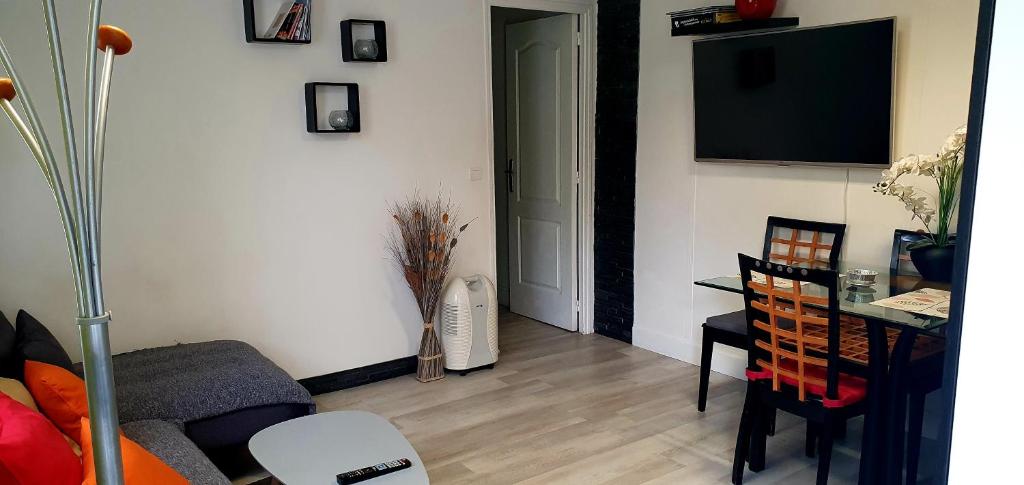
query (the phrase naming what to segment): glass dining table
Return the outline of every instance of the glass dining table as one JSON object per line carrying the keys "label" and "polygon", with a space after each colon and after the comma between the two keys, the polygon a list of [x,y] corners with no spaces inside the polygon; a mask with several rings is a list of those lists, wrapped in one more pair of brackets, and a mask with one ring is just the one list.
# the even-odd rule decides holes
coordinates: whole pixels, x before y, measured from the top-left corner
{"label": "glass dining table", "polygon": [[[846,268],[874,269],[870,267],[842,263],[838,272],[841,279],[839,302],[841,314],[862,319],[866,322],[869,339],[869,354],[866,374],[869,383],[868,408],[865,418],[859,484],[903,484],[905,428],[907,413],[906,393],[910,383],[911,359],[917,337],[923,333],[939,335],[948,321],[946,317],[926,315],[878,305],[872,303],[894,296],[925,288],[949,290],[949,284],[929,281],[916,276],[890,275],[889,269],[875,269],[878,273],[874,284],[869,286],[854,286],[843,280]],[[737,274],[694,281],[696,286],[738,294],[743,294],[741,277]],[[824,288],[810,284],[803,294],[824,294]],[[899,333],[890,351],[888,334]]]}

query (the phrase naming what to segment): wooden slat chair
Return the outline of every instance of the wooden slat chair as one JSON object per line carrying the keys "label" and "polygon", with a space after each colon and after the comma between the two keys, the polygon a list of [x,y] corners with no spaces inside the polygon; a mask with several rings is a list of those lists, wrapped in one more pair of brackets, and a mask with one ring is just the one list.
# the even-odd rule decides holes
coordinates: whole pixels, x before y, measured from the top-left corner
{"label": "wooden slat chair", "polygon": [[[912,291],[922,279],[911,258],[908,246],[916,242],[922,241],[928,237],[925,233],[897,228],[894,232],[890,260],[890,284],[892,293]],[[950,235],[950,239],[955,241],[956,235]]]}
{"label": "wooden slat chair", "polygon": [[890,260],[890,272],[895,275],[921,276],[910,258],[908,245],[927,239],[926,234],[909,230],[897,229],[894,232],[892,248]]}
{"label": "wooden slat chair", "polygon": [[[770,261],[787,265],[831,269],[836,269],[845,233],[845,224],[800,220],[770,216],[767,221],[763,245],[762,258]],[[703,331],[698,403],[698,410],[703,412],[706,408],[712,357],[715,343],[721,344],[745,350],[748,342],[745,310],[735,312],[709,317],[702,326]]]}
{"label": "wooden slat chair", "polygon": [[[747,393],[736,442],[732,481],[738,485],[742,484],[744,464],[749,460],[751,471],[763,470],[769,413],[778,409],[804,417],[819,430],[817,484],[827,484],[834,436],[847,420],[866,411],[867,380],[840,371],[841,345],[837,272],[827,269],[812,269],[779,264],[739,254],[739,260],[743,284],[748,340]],[[826,296],[813,296],[806,293],[803,284],[823,286]],[[764,275],[763,283],[754,279],[755,272]],[[783,279],[793,283],[785,285]]]}
{"label": "wooden slat chair", "polygon": [[[927,394],[941,388],[943,356],[946,341],[940,336],[920,335],[915,342],[911,357],[912,386],[908,391],[909,402],[908,417],[906,479],[908,484],[915,484],[918,470],[922,437],[925,400]],[[924,233],[907,230],[895,229],[890,257],[890,292],[895,294],[914,290],[922,279],[912,262],[907,248],[911,244],[927,237]],[[841,342],[840,353],[842,360],[861,366],[866,370],[868,365],[868,337],[865,323],[860,319],[840,315]],[[808,424],[807,437],[807,456],[812,457],[818,431]],[[900,331],[887,327],[887,347],[891,354]],[[812,333],[822,334],[822,330],[812,329]]]}
{"label": "wooden slat chair", "polygon": [[[925,400],[927,394],[941,388],[942,368],[944,358],[945,338],[933,335],[920,335],[915,342],[911,355],[912,384],[907,391],[909,401],[907,442],[906,481],[909,485],[916,483],[922,437]],[[910,259],[907,245],[927,237],[919,232],[897,229],[894,234],[890,260],[890,283],[893,287],[892,293],[912,291],[922,279]],[[858,369],[845,366],[850,372],[867,374],[869,344],[866,324],[862,319],[840,315],[840,357],[844,364],[850,363],[862,368]],[[827,330],[823,327],[811,327],[804,330],[808,335],[815,338],[806,343],[808,349],[821,353],[826,353],[826,348],[818,343],[827,337]],[[806,444],[808,457],[814,457],[815,443],[820,432],[812,422],[808,422]],[[900,332],[888,327],[886,331],[888,353],[892,352]],[[804,308],[805,312],[822,315],[826,313],[813,308]],[[782,342],[792,345],[796,343],[784,336]]]}
{"label": "wooden slat chair", "polygon": [[897,229],[894,232],[890,263],[890,285],[892,293],[911,291],[920,280],[921,276],[914,265],[910,257],[908,246],[925,238],[925,234],[907,230]]}
{"label": "wooden slat chair", "polygon": [[[908,390],[908,423],[907,440],[906,483],[910,485],[916,484],[920,456],[926,395],[941,388],[944,358],[945,342],[944,337],[933,335],[919,335],[915,343],[911,356],[911,366],[912,384]],[[894,232],[890,263],[890,285],[893,292],[906,292],[914,289],[921,278],[909,255],[908,246],[927,237],[924,233],[907,230],[897,229]],[[890,335],[890,352],[894,343],[895,337]]]}

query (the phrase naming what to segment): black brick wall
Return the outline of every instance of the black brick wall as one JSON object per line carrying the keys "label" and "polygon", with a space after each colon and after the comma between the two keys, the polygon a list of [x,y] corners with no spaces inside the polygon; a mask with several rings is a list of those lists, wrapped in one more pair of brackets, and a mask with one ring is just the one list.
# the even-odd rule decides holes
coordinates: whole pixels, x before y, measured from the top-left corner
{"label": "black brick wall", "polygon": [[594,324],[597,333],[628,342],[632,341],[634,273],[635,195],[639,30],[640,0],[599,0],[597,62],[595,204],[595,241],[594,245],[595,283]]}

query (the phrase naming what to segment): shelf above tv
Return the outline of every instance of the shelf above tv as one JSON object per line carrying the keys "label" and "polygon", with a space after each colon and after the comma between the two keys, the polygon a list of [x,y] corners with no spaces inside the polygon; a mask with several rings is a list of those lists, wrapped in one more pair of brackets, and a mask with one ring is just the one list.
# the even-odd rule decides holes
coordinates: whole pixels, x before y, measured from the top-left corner
{"label": "shelf above tv", "polygon": [[746,31],[780,29],[799,26],[799,17],[780,17],[778,18],[772,18],[756,20],[748,20],[736,22],[720,24],[708,24],[692,26],[684,26],[676,27],[673,23],[671,31],[671,36],[687,36],[720,34],[742,32]]}

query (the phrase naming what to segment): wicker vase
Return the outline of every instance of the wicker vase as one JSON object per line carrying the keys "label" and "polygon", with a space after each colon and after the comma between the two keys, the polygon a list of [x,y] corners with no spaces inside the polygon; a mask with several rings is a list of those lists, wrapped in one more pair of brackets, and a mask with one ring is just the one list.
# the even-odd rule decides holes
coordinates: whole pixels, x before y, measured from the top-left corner
{"label": "wicker vase", "polygon": [[421,382],[428,382],[445,378],[443,352],[433,322],[425,322],[423,326],[423,332],[418,354],[417,379]]}

